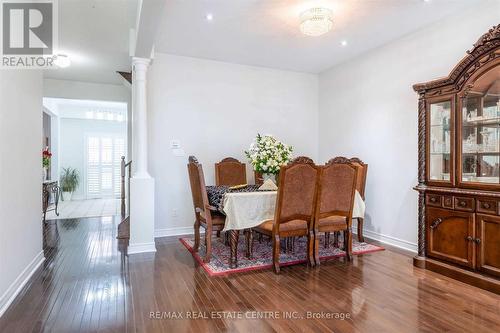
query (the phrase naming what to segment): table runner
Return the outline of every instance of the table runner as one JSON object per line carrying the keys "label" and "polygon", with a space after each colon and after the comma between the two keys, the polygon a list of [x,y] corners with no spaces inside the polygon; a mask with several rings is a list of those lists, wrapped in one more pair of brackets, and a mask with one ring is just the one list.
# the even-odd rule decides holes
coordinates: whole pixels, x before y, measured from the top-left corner
{"label": "table runner", "polygon": [[259,186],[257,185],[247,185],[246,187],[238,189],[230,189],[230,186],[220,186],[206,186],[209,204],[212,206],[217,208],[220,212],[224,212],[223,209],[223,203],[224,197],[226,193],[232,193],[253,192],[266,192],[258,190]]}

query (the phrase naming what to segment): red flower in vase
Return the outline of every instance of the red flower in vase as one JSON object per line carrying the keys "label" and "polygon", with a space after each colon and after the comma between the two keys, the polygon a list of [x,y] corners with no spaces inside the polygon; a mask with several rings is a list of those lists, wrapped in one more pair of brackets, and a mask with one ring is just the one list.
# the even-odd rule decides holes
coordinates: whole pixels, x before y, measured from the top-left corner
{"label": "red flower in vase", "polygon": [[45,168],[49,167],[50,164],[50,160],[52,156],[52,155],[47,146],[42,152],[42,166]]}

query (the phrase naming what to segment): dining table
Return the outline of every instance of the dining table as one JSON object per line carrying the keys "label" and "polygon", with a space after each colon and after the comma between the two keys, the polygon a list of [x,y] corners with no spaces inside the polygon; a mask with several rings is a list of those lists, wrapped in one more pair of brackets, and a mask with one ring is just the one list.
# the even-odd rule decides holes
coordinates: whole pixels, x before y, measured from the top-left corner
{"label": "dining table", "polygon": [[[209,204],[226,216],[225,225],[223,231],[229,232],[230,250],[230,268],[237,268],[237,258],[238,244],[240,231],[246,231],[251,232],[251,228],[256,227],[265,221],[274,219],[277,194],[277,190],[260,190],[258,185],[249,185],[242,187],[216,186],[206,186]],[[356,190],[353,208],[353,218],[364,218],[365,208],[365,204],[360,194]],[[246,249],[250,252],[251,249]]]}

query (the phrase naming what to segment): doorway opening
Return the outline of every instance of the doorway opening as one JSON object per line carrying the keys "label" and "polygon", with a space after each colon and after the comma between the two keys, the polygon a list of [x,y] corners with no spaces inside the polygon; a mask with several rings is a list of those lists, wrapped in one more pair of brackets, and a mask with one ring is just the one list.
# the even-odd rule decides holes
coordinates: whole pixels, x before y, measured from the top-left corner
{"label": "doorway opening", "polygon": [[48,211],[46,219],[60,219],[120,215],[121,176],[121,165],[122,157],[128,158],[128,132],[127,128],[128,114],[127,103],[119,102],[50,98],[44,98],[44,130],[43,149],[48,149],[52,154],[49,168],[45,181],[57,181],[60,191],[58,210]]}

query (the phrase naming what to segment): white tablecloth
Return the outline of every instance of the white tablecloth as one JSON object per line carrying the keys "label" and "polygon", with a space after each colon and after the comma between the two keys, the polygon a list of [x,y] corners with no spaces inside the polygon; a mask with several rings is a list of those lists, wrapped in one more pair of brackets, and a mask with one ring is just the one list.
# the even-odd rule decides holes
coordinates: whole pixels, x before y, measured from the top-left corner
{"label": "white tablecloth", "polygon": [[364,218],[365,212],[365,203],[362,198],[359,192],[356,189],[355,193],[355,197],[353,207],[353,218]]}
{"label": "white tablecloth", "polygon": [[276,191],[269,191],[265,192],[226,193],[224,198],[223,209],[226,216],[224,231],[229,230],[240,230],[255,227],[267,220],[275,218],[274,217],[277,193]]}
{"label": "white tablecloth", "polygon": [[[265,192],[226,193],[224,197],[223,209],[226,216],[224,231],[229,230],[240,230],[255,227],[259,225],[263,222],[274,218],[277,191],[268,191]],[[353,207],[353,218],[364,218],[365,210],[365,204],[357,190],[355,193],[355,199]]]}

